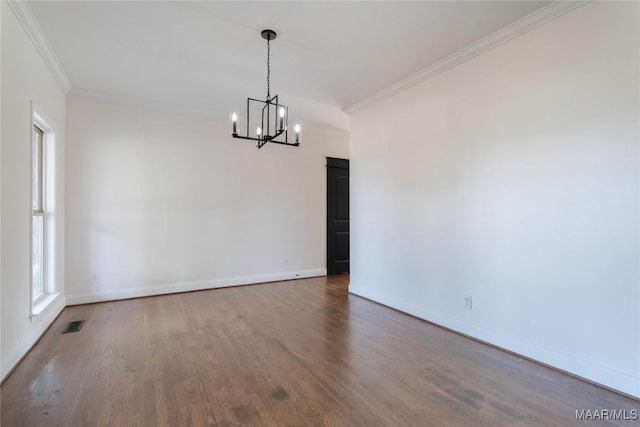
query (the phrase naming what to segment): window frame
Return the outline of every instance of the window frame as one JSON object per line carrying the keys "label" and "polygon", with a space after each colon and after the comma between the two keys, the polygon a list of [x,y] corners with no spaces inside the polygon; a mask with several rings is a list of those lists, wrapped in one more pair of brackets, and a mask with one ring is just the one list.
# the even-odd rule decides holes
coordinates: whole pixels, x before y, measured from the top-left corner
{"label": "window frame", "polygon": [[[56,135],[51,125],[34,109],[32,103],[32,110],[30,154],[31,159],[30,188],[31,197],[29,198],[30,210],[30,268],[29,280],[30,318],[36,317],[46,309],[60,294],[56,285],[56,268],[55,231],[57,227],[55,211],[55,171],[56,167],[55,158]],[[41,217],[42,231],[42,252],[40,269],[42,280],[42,286],[35,290],[34,275],[34,221],[35,217]],[[38,131],[41,138],[38,151],[34,143],[34,134]],[[35,166],[34,162],[36,154],[39,161],[37,175],[34,170]],[[37,189],[38,197],[34,198]]]}

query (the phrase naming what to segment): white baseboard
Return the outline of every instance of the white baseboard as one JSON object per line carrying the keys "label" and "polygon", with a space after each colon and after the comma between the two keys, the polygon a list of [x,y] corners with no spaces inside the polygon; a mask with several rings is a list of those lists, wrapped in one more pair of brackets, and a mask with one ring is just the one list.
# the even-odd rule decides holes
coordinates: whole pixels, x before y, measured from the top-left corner
{"label": "white baseboard", "polygon": [[0,375],[3,380],[14,367],[19,363],[22,358],[38,340],[65,307],[65,297],[60,293],[37,317],[34,317],[32,321],[38,323],[35,327],[11,354],[6,361],[3,362],[0,369]]}
{"label": "white baseboard", "polygon": [[594,382],[636,397],[640,397],[640,377],[623,372],[559,351],[480,327],[450,315],[416,306],[374,293],[352,282],[349,288],[349,292],[442,326],[510,351],[535,360]]}
{"label": "white baseboard", "polygon": [[315,269],[311,270],[307,270],[277,273],[261,275],[228,278],[169,284],[155,286],[131,288],[118,290],[99,290],[85,293],[67,294],[66,299],[68,305],[73,305],[105,301],[142,297],[165,294],[193,291],[220,288],[232,286],[244,285],[287,280],[322,276],[326,276],[326,269]]}

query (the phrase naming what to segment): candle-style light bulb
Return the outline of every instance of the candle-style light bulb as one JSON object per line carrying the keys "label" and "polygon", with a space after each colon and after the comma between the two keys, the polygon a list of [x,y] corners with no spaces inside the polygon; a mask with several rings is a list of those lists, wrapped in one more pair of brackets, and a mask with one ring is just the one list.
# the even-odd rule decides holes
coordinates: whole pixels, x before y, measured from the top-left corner
{"label": "candle-style light bulb", "polygon": [[298,143],[299,143],[299,137],[301,129],[301,127],[299,123],[296,123],[294,127],[295,133],[295,142]]}
{"label": "candle-style light bulb", "polygon": [[257,127],[257,128],[256,132],[259,140],[261,137],[261,127]]}
{"label": "candle-style light bulb", "polygon": [[284,107],[280,107],[279,112],[279,129],[280,131],[284,130],[284,121],[285,111]]}
{"label": "candle-style light bulb", "polygon": [[232,115],[232,134],[235,135],[237,134],[237,124],[238,116],[236,112],[233,112]]}

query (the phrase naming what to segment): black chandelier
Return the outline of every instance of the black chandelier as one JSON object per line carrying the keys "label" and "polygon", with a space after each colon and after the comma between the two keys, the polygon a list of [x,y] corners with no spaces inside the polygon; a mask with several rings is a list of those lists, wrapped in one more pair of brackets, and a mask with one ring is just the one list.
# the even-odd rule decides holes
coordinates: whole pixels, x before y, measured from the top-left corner
{"label": "black chandelier", "polygon": [[[267,93],[266,100],[260,100],[251,98],[247,98],[247,115],[246,134],[242,135],[238,134],[238,126],[239,112],[235,110],[231,114],[232,126],[232,136],[235,138],[257,141],[257,147],[261,148],[269,142],[283,145],[294,146],[299,146],[300,134],[301,127],[299,121],[294,125],[295,138],[295,142],[288,142],[288,106],[279,103],[278,95],[271,97],[270,92],[270,41],[276,39],[276,32],[266,29],[261,32],[262,37],[267,41]],[[261,117],[260,126],[257,127],[255,137],[250,136],[250,114],[253,105],[254,110],[261,110]],[[275,139],[280,137],[280,140]]]}

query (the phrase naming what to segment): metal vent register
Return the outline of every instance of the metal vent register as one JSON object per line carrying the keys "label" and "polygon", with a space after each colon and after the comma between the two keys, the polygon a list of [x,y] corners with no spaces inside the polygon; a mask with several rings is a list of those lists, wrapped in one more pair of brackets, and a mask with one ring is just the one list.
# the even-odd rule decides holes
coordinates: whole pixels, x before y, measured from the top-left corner
{"label": "metal vent register", "polygon": [[84,320],[80,320],[78,321],[74,321],[70,322],[66,329],[62,332],[65,333],[69,333],[76,332],[80,331],[82,327],[85,322]]}

